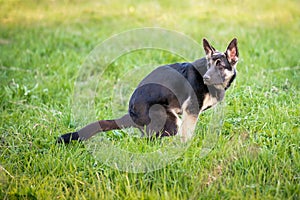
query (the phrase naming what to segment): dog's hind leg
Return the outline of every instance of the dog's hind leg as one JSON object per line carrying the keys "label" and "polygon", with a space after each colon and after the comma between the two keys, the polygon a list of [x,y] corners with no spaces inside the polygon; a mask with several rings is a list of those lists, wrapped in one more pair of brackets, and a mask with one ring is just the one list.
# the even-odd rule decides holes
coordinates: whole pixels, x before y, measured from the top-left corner
{"label": "dog's hind leg", "polygon": [[[146,125],[143,127],[139,127],[140,130],[142,134],[142,137],[147,137],[152,139],[176,135],[178,131],[179,126],[180,128],[181,121],[177,114],[175,114],[172,112],[167,111],[166,114],[166,116],[162,118],[159,117],[161,116],[156,116],[156,120],[157,119],[164,123],[159,126],[154,126],[150,124]],[[152,120],[154,116],[152,114]],[[157,125],[157,124],[155,121],[154,123]]]}

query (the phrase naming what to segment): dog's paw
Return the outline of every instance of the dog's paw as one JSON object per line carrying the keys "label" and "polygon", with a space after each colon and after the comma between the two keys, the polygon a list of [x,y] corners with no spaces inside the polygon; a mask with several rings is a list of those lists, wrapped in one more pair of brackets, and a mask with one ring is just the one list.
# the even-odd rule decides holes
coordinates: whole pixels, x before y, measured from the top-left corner
{"label": "dog's paw", "polygon": [[74,132],[70,133],[64,134],[57,138],[56,142],[59,143],[63,143],[67,144],[71,142],[73,140],[77,140],[77,141],[79,140],[79,136],[78,132]]}

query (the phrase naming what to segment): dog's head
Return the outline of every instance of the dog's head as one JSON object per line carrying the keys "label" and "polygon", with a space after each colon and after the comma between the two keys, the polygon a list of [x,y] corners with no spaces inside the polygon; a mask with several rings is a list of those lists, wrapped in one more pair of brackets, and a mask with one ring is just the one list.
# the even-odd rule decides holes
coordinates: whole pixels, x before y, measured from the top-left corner
{"label": "dog's head", "polygon": [[236,73],[236,71],[235,71],[238,60],[239,52],[238,54],[237,40],[235,37],[229,44],[225,52],[223,53],[218,51],[213,47],[212,47],[206,39],[203,39],[203,46],[206,53],[207,65],[208,68],[206,73],[204,74],[203,79],[205,84],[208,85],[212,85],[216,87],[217,88],[223,89],[227,89],[228,88],[235,77]]}

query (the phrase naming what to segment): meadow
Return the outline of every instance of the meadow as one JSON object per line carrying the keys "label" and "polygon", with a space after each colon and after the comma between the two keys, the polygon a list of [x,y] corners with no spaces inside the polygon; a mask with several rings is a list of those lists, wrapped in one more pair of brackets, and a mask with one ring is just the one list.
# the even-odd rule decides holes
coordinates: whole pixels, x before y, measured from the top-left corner
{"label": "meadow", "polygon": [[[110,0],[99,1],[93,0],[38,1],[0,0],[0,181],[0,199],[260,199],[300,199],[300,53],[299,49],[300,15],[300,2],[296,0],[242,0],[164,1]],[[204,157],[201,153],[202,141],[212,121],[216,121],[213,108],[200,116],[193,141],[180,157],[166,166],[156,170],[137,173],[120,171],[97,160],[84,143],[73,143],[69,145],[58,145],[54,142],[60,134],[77,130],[81,126],[74,120],[74,116],[85,114],[76,112],[75,84],[87,58],[96,46],[112,36],[128,30],[145,27],[158,27],[181,32],[201,44],[202,38],[207,38],[218,50],[224,50],[233,37],[238,37],[240,56],[237,79],[226,95],[224,115],[220,132],[213,142],[213,149]],[[134,87],[151,68],[135,72],[150,64],[153,68],[163,64],[186,61],[180,56],[160,50],[146,51],[131,52],[115,60],[103,73],[97,91],[94,108],[97,119],[111,118],[126,110],[127,102]],[[161,147],[161,141],[152,142],[128,135],[125,132],[107,132],[103,136],[122,148],[135,152],[154,151]],[[118,99],[116,95],[120,88],[124,89]],[[201,48],[200,53],[195,59],[205,56]]]}

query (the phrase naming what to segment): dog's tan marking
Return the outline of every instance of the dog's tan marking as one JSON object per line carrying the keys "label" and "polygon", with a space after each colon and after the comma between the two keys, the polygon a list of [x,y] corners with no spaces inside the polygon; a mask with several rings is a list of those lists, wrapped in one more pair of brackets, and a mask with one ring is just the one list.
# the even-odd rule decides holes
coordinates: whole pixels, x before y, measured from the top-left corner
{"label": "dog's tan marking", "polygon": [[230,79],[234,74],[234,70],[232,70],[224,69],[225,79],[226,81]]}
{"label": "dog's tan marking", "polygon": [[183,115],[182,125],[181,126],[179,130],[179,135],[181,136],[181,140],[182,142],[186,142],[192,138],[194,131],[196,126],[197,120],[198,117],[190,114],[188,112],[184,112]]}
{"label": "dog's tan marking", "polygon": [[176,124],[179,129],[180,125],[181,127],[182,121],[179,116],[179,115],[177,114],[182,112],[180,109],[176,108],[170,110],[174,115],[176,118]]}
{"label": "dog's tan marking", "polygon": [[192,115],[194,114],[189,113],[187,108],[190,103],[190,97],[183,103],[182,108],[182,123],[179,129],[179,134],[177,134],[181,137],[181,141],[183,142],[186,142],[192,138],[194,130],[195,130],[196,125],[198,117],[197,115]]}
{"label": "dog's tan marking", "polygon": [[217,104],[218,100],[217,102],[217,98],[213,97],[209,94],[206,94],[203,101],[203,104],[200,111],[201,112],[208,108],[209,107],[211,107]]}

